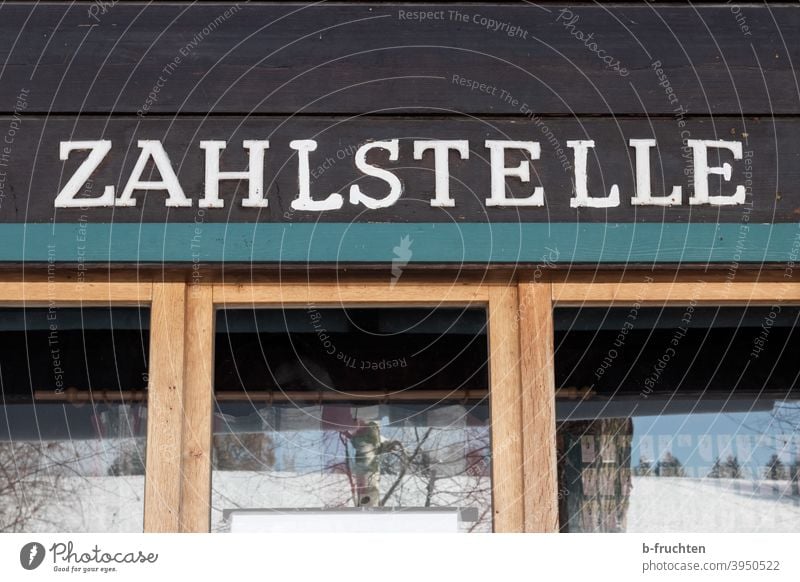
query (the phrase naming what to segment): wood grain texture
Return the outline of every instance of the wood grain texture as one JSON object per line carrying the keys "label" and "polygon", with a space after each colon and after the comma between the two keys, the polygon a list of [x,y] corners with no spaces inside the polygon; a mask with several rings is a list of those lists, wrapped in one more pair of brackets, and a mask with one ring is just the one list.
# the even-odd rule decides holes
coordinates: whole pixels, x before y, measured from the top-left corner
{"label": "wood grain texture", "polygon": [[[27,89],[28,110],[50,112],[120,112],[152,114],[196,112],[255,113],[449,113],[520,114],[523,103],[539,114],[636,114],[644,112],[671,115],[679,104],[694,113],[795,113],[799,94],[791,65],[800,61],[800,47],[794,40],[800,28],[800,15],[793,5],[741,5],[742,25],[728,5],[626,4],[578,5],[519,3],[450,4],[320,3],[313,5],[272,3],[194,2],[162,2],[9,2],[4,4],[0,40],[4,63],[0,86],[0,105],[11,111],[22,89]],[[672,103],[652,65],[660,62],[679,102]],[[474,90],[453,81],[454,74],[478,83]],[[435,12],[442,17],[420,21],[412,12]]]}
{"label": "wood grain texture", "polygon": [[550,283],[521,283],[519,287],[520,343],[520,370],[522,381],[522,416],[525,528],[525,532],[558,532],[558,497],[555,413],[554,338],[551,287]]}
{"label": "wood grain texture", "polygon": [[0,281],[0,304],[11,305],[23,304],[30,305],[80,305],[84,306],[113,304],[118,305],[139,305],[149,303],[152,297],[152,283],[143,281],[138,283],[94,282],[46,282]]}
{"label": "wood grain texture", "polygon": [[[648,276],[654,283],[697,283],[703,281],[711,283],[721,283],[731,280],[731,269],[723,269],[708,271],[702,268],[682,269],[664,266],[657,269],[644,267],[640,268],[623,268],[619,266],[612,266],[607,270],[599,270],[595,268],[580,270],[575,269],[565,270],[534,271],[522,270],[519,275],[519,281],[547,280],[555,284],[566,283],[583,285],[617,283],[640,283]],[[733,271],[733,281],[739,283],[778,283],[786,280],[787,267],[759,270],[738,269]]]}
{"label": "wood grain texture", "polygon": [[[320,223],[440,223],[447,225],[470,223],[709,223],[726,222],[753,227],[761,223],[796,223],[800,206],[800,167],[796,162],[800,144],[800,118],[760,119],[751,116],[686,118],[683,128],[675,119],[644,117],[609,118],[577,117],[550,118],[542,126],[534,120],[494,117],[490,120],[448,116],[439,119],[358,117],[292,116],[288,118],[210,115],[173,118],[25,116],[9,155],[0,188],[0,222],[27,225],[0,247],[0,260],[27,236],[36,237],[17,252],[29,260],[67,260],[112,258],[118,244],[108,241],[99,224],[184,223],[189,229],[181,234],[203,249],[221,244],[223,235],[213,225],[269,223],[316,225]],[[88,151],[75,151],[63,162],[58,154],[60,141],[102,139],[110,140],[113,147],[92,177],[92,188],[82,187],[79,198],[97,197],[105,185],[114,186],[119,197],[139,157],[137,139],[161,140],[191,206],[167,208],[165,191],[135,191],[135,207],[54,208],[54,199],[85,161]],[[249,184],[238,180],[221,180],[219,190],[224,206],[215,210],[198,207],[204,194],[205,156],[199,141],[211,139],[228,141],[220,163],[222,171],[241,171],[249,164],[244,139],[270,140],[265,156],[264,190],[268,208],[242,208]],[[536,141],[542,147],[539,159],[530,161],[531,180],[506,179],[508,198],[528,198],[536,185],[544,188],[544,207],[487,207],[492,181],[486,139]],[[742,142],[743,158],[735,161],[730,152],[709,150],[709,165],[731,164],[731,180],[708,179],[711,195],[732,195],[736,185],[746,186],[746,204],[729,206],[689,205],[694,188],[691,151],[684,139],[733,140]],[[348,201],[349,188],[355,183],[376,200],[389,194],[385,181],[364,175],[354,164],[355,152],[368,141],[398,139],[398,160],[390,161],[385,151],[370,152],[368,162],[394,173],[404,188],[397,202],[385,208],[373,209]],[[420,161],[413,158],[414,140],[468,140],[470,157],[463,161],[452,151],[449,160],[451,207],[431,207],[435,186],[433,153],[427,152]],[[682,189],[681,204],[668,207],[631,205],[636,191],[634,149],[628,144],[631,138],[655,138],[658,146],[650,152],[652,195],[661,197],[679,185]],[[309,154],[312,196],[318,200],[336,191],[346,198],[342,208],[323,212],[294,210],[291,205],[298,195],[298,159],[289,142],[302,138],[315,139],[319,147]],[[571,208],[575,177],[574,151],[566,146],[569,140],[593,139],[587,163],[588,192],[600,199],[616,184],[620,192],[620,205],[612,208]],[[75,228],[62,240],[52,240],[39,259],[34,242],[50,235],[54,226]],[[528,157],[512,149],[506,154],[507,167],[514,167]],[[666,232],[655,241],[670,251],[677,242]],[[155,240],[156,251],[169,258],[171,241]],[[127,238],[150,238],[144,230],[113,232]],[[31,223],[44,224],[50,231],[33,232]],[[144,179],[159,179],[158,172],[147,168]],[[598,242],[612,244],[614,230]],[[154,252],[141,240],[142,256]],[[321,228],[307,235],[312,238],[323,237]],[[739,232],[719,234],[737,240]],[[0,117],[0,129],[12,122]],[[755,236],[744,232],[744,243]],[[470,246],[466,239],[455,250]],[[393,256],[391,247],[385,251],[390,261]],[[627,249],[634,258],[639,249]]]}
{"label": "wood grain texture", "polygon": [[267,305],[278,306],[290,304],[306,305],[313,304],[374,306],[400,304],[404,305],[433,306],[449,304],[459,304],[486,303],[489,298],[489,287],[480,285],[464,284],[441,285],[434,283],[423,285],[411,285],[399,284],[392,287],[388,281],[382,284],[369,283],[361,284],[348,283],[344,284],[331,283],[310,285],[293,283],[289,284],[263,284],[249,285],[241,284],[229,285],[223,283],[214,285],[213,299],[215,305],[222,307],[257,305]]}
{"label": "wood grain texture", "polygon": [[779,282],[732,281],[708,281],[689,276],[670,282],[660,282],[653,280],[650,275],[643,275],[637,280],[628,280],[627,282],[553,283],[553,300],[556,305],[564,306],[619,305],[679,303],[695,302],[699,304],[722,305],[734,305],[800,303],[800,284],[795,280],[789,279]]}
{"label": "wood grain texture", "polygon": [[144,532],[180,532],[179,516],[182,484],[182,439],[184,408],[184,371],[185,297],[186,285],[182,283],[155,283],[151,311],[151,338],[149,364],[147,446],[145,481]]}
{"label": "wood grain texture", "polygon": [[516,286],[506,287],[492,287],[490,291],[489,307],[490,401],[492,436],[492,477],[494,524],[494,532],[524,532],[525,526],[521,376],[519,362],[520,356],[518,330],[518,296]]}
{"label": "wood grain texture", "polygon": [[214,312],[212,286],[203,284],[186,286],[186,325],[184,367],[184,418],[183,425],[180,522],[180,532],[208,532],[210,527],[212,431],[213,413],[214,333]]}

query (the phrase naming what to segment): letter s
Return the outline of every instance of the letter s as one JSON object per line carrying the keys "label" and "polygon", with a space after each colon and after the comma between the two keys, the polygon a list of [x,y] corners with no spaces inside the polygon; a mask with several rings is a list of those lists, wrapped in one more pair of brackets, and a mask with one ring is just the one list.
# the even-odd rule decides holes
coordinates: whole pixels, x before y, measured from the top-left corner
{"label": "letter s", "polygon": [[399,152],[397,139],[387,141],[372,142],[362,145],[357,151],[355,157],[355,163],[358,169],[366,175],[384,180],[390,187],[390,193],[381,199],[376,199],[365,194],[356,183],[351,186],[349,195],[350,203],[355,204],[363,203],[369,209],[385,208],[393,205],[399,198],[402,192],[402,186],[398,177],[387,170],[368,164],[366,160],[367,153],[373,149],[383,149],[389,152],[389,161],[398,161]]}

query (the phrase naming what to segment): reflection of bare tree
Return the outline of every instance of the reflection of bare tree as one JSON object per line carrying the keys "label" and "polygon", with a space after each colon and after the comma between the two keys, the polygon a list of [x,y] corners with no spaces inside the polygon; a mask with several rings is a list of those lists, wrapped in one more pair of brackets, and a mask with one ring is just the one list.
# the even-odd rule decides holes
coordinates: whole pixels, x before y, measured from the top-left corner
{"label": "reflection of bare tree", "polygon": [[[476,510],[478,521],[467,525],[469,530],[487,531],[491,530],[491,499],[489,431],[487,427],[443,426],[383,426],[371,421],[347,430],[305,430],[282,432],[268,431],[268,441],[274,443],[273,459],[261,461],[257,470],[245,470],[242,466],[223,469],[215,460],[214,493],[216,503],[227,508],[279,507],[284,508],[337,508],[351,506],[422,507],[454,507]],[[232,455],[247,454],[243,445],[249,441],[241,434],[231,435],[230,446],[243,449]]]}
{"label": "reflection of bare tree", "polygon": [[0,531],[9,532],[54,531],[115,531],[121,528],[134,531],[141,526],[141,508],[143,488],[144,438],[101,439],[66,441],[26,441],[0,442]]}
{"label": "reflection of bare tree", "polygon": [[[224,528],[219,522],[221,508],[336,508],[360,506],[423,507],[476,508],[479,520],[471,528],[483,532],[491,529],[491,499],[489,430],[487,426],[466,426],[468,416],[483,417],[463,405],[425,406],[410,412],[408,418],[388,414],[389,404],[377,414],[365,412],[375,407],[345,404],[328,406],[320,403],[315,407],[268,406],[237,414],[227,414],[220,409],[221,428],[230,434],[214,436],[213,518],[217,521],[213,527]],[[273,381],[282,389],[328,390],[335,385],[326,367],[316,362],[312,355],[317,348],[316,339],[309,347],[298,340],[294,345],[298,361],[286,361],[274,370]],[[442,413],[434,420],[427,420],[427,412]],[[376,421],[394,416],[388,425]]]}
{"label": "reflection of bare tree", "polygon": [[800,497],[800,401],[793,401],[784,401],[776,403],[772,412],[772,418],[778,432],[786,438],[785,442],[778,443],[777,448],[782,448],[773,457],[777,459],[783,451],[790,460],[786,473],[791,482],[791,494]]}
{"label": "reflection of bare tree", "polygon": [[774,406],[772,414],[777,423],[787,423],[788,428],[796,429],[800,423],[800,401],[780,401]]}
{"label": "reflection of bare tree", "polygon": [[60,475],[52,474],[47,465],[42,463],[43,458],[56,447],[56,443],[1,442],[0,447],[0,532],[26,532],[31,521],[42,518],[47,507],[53,497],[60,494]]}
{"label": "reflection of bare tree", "polygon": [[[434,489],[436,469],[430,466],[429,455],[422,454],[424,445],[430,436],[433,429],[429,427],[421,438],[417,435],[416,445],[413,451],[410,455],[406,454],[405,448],[400,445],[401,459],[402,466],[398,473],[396,478],[382,498],[379,505],[384,506],[398,488],[410,467],[416,467],[418,470],[414,472],[429,480],[426,489],[426,507],[429,507]],[[420,467],[420,460],[424,461]]]}
{"label": "reflection of bare tree", "polygon": [[490,502],[490,486],[487,480],[489,447],[488,434],[469,440],[469,432],[463,428],[429,427],[414,427],[413,430],[395,430],[391,440],[384,439],[379,449],[382,459],[372,467],[375,472],[374,483],[377,488],[382,474],[393,477],[381,488],[378,506],[423,506],[474,507],[479,510],[479,518],[486,527]]}

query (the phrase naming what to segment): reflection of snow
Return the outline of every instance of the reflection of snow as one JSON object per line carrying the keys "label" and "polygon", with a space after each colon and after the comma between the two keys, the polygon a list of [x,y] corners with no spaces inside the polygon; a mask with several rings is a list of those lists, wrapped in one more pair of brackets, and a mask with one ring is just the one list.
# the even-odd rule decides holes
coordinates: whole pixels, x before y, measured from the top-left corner
{"label": "reflection of snow", "polygon": [[17,531],[28,532],[141,532],[143,528],[143,508],[144,476],[103,477],[68,477],[59,482],[59,492],[45,499],[27,499],[29,503],[42,504],[41,509]]}
{"label": "reflection of snow", "polygon": [[109,439],[27,442],[0,442],[0,531],[33,532],[132,532],[141,531],[144,483],[143,439]]}
{"label": "reflection of snow", "polygon": [[[143,528],[143,506],[144,476],[67,477],[61,481],[59,494],[48,499],[36,499],[43,504],[42,510],[21,529],[26,532],[140,532]],[[350,506],[348,477],[343,474],[319,473],[306,474],[278,472],[262,473],[247,471],[214,471],[213,487],[212,531],[225,531],[225,525],[222,521],[222,509],[247,508],[341,507]],[[431,500],[432,506],[476,507],[482,520],[475,531],[491,531],[490,481],[488,477],[461,476],[437,480],[437,489],[441,489]],[[404,507],[425,505],[427,481],[420,478],[405,478],[396,496]],[[467,522],[462,524],[464,529],[468,529],[475,524]]]}
{"label": "reflection of snow", "polygon": [[800,497],[792,495],[789,481],[763,481],[755,482],[744,479],[700,479],[657,477],[633,477],[633,486],[627,520],[627,532],[738,532],[743,533],[800,532]]}
{"label": "reflection of snow", "polygon": [[[250,416],[226,420],[228,432],[214,434],[212,530],[227,530],[227,524],[221,523],[223,509],[303,508],[307,509],[355,507],[360,490],[359,473],[354,467],[355,448],[353,435],[323,429],[319,422],[316,429],[297,428],[299,419],[281,414],[274,419],[274,426],[280,424],[283,430],[266,430],[250,421]],[[391,448],[380,454],[379,467],[370,468],[370,481],[379,491],[378,505],[390,507],[455,507],[477,511],[479,524],[465,523],[464,529],[488,532],[491,528],[491,481],[489,477],[489,430],[485,425],[468,426],[463,406],[448,406],[428,411],[413,424],[407,424],[407,413],[392,407],[386,410],[401,415],[402,420],[393,425],[385,414],[375,442],[391,443]],[[359,408],[359,419],[376,417],[380,407]],[[276,410],[269,409],[259,413],[260,419]]]}
{"label": "reflection of snow", "polygon": [[[660,477],[634,477],[627,519],[629,532],[800,532],[800,498],[792,495],[789,481],[761,481],[756,483],[743,479],[696,479]],[[49,500],[37,518],[26,525],[25,532],[134,532],[142,530],[144,479],[140,476],[121,477],[73,477],[65,479],[61,494]],[[222,510],[238,508],[349,507],[347,476],[342,474],[261,473],[246,471],[214,471],[213,488],[212,531],[224,531],[226,527],[222,520]],[[490,484],[488,477],[459,476],[440,480],[436,486],[440,491],[431,502],[436,506],[476,507],[482,519],[475,531],[491,531]],[[404,507],[417,507],[424,505],[426,493],[425,482],[417,477],[405,479],[399,496]],[[464,491],[474,491],[475,495],[466,500]],[[473,524],[463,523],[465,530]]]}

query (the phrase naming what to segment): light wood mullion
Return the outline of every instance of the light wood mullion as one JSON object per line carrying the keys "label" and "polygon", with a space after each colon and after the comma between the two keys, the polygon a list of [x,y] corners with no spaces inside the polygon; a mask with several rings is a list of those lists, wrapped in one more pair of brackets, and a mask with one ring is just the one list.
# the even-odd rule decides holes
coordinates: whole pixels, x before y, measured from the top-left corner
{"label": "light wood mullion", "polygon": [[184,385],[185,283],[154,283],[151,316],[148,398],[147,446],[145,480],[144,532],[179,532],[182,458],[181,450],[184,408]]}
{"label": "light wood mullion", "polygon": [[210,528],[211,466],[214,351],[214,312],[212,287],[208,285],[189,285],[186,291],[186,334],[185,338],[184,383],[183,461],[181,478],[180,532],[208,532]]}
{"label": "light wood mullion", "polygon": [[489,349],[492,456],[493,522],[495,532],[524,532],[524,516],[523,499],[524,489],[521,399],[521,382],[519,362],[518,313],[518,296],[516,287],[491,287],[489,301]]}
{"label": "light wood mullion", "polygon": [[525,532],[558,532],[557,464],[555,410],[554,340],[552,295],[550,283],[533,282],[519,284],[520,340],[520,367],[522,382],[522,424],[523,448]]}

